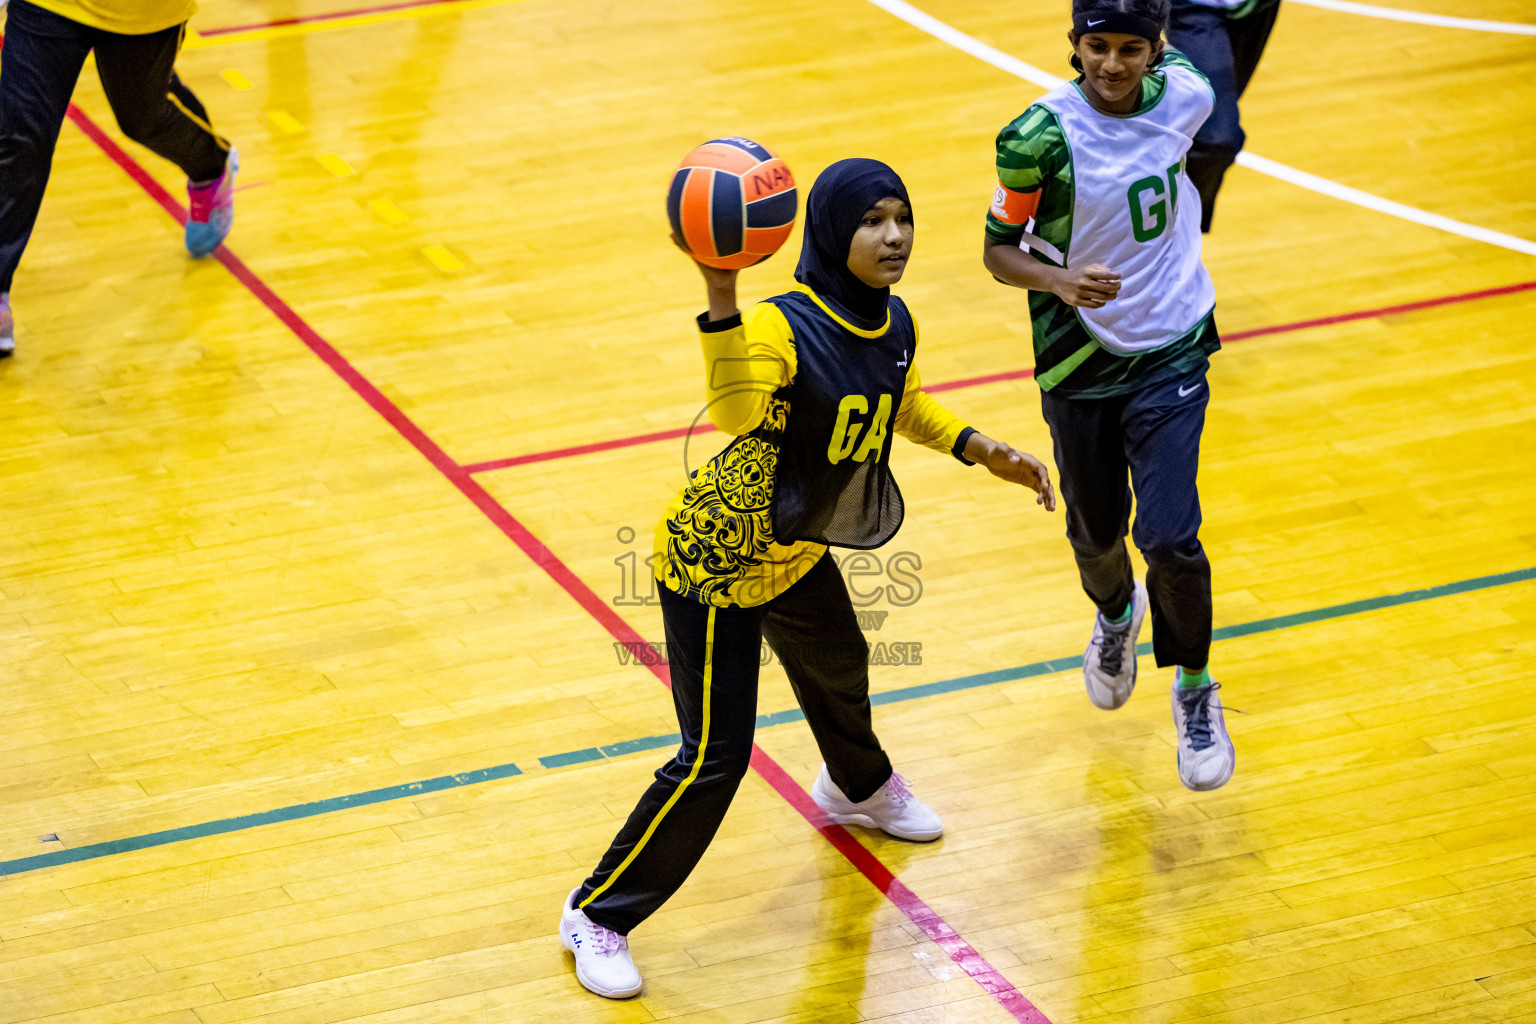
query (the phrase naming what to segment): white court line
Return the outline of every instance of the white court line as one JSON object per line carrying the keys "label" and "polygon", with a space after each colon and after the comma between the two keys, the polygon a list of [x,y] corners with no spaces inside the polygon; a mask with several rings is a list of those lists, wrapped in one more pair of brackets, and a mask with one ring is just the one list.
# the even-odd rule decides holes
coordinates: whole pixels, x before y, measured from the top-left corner
{"label": "white court line", "polygon": [[[1245,150],[1237,156],[1237,163],[1278,179],[1334,198],[1429,227],[1526,254],[1536,255],[1536,242],[1456,220],[1399,203],[1296,169]],[[1017,77],[1048,90],[1062,84],[1065,80],[986,44],[937,19],[902,0],[867,0],[873,5],[954,47]]]}
{"label": "white court line", "polygon": [[1442,27],[1456,28],[1500,33],[1536,36],[1536,25],[1457,17],[1383,7],[1346,0],[1288,0],[1291,2],[1322,9],[1383,19]]}
{"label": "white court line", "polygon": [[1289,183],[1386,214],[1458,235],[1536,256],[1536,242],[1484,228],[1418,209],[1305,172],[1253,153],[1239,153],[1237,163]]}

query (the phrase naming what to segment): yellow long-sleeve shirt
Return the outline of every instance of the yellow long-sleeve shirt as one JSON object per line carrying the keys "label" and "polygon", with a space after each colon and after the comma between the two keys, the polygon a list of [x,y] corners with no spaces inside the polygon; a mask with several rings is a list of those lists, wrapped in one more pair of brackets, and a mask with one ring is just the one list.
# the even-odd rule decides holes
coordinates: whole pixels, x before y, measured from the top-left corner
{"label": "yellow long-sleeve shirt", "polygon": [[188,22],[197,9],[197,0],[27,0],[37,6],[75,22],[115,33],[127,35],[140,35],[153,33]]}
{"label": "yellow long-sleeve shirt", "polygon": [[[673,500],[656,528],[653,564],[657,580],[674,591],[717,606],[757,607],[784,592],[826,552],[827,545],[806,540],[781,544],[773,535],[771,508],[777,447],[761,438],[740,438],[765,422],[780,424],[792,412],[774,393],[794,380],[798,368],[792,328],[777,306],[762,301],[727,330],[701,330],[700,337],[707,374],[708,413],[715,427],[740,439],[702,467]],[[906,369],[903,392],[893,426],[901,436],[931,449],[952,454],[967,425],[922,390],[915,357]],[[835,315],[808,287],[794,289],[810,296],[825,315],[857,337],[878,338],[890,327],[865,332]]]}

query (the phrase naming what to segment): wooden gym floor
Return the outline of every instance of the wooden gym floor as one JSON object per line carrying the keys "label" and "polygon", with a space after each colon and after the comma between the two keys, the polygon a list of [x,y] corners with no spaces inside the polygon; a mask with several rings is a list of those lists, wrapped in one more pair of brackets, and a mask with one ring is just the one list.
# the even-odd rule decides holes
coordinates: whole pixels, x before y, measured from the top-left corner
{"label": "wooden gym floor", "polygon": [[[172,210],[183,195],[175,169],[119,137],[90,68],[82,79],[38,227],[14,288],[19,355],[0,366],[0,1024],[736,1022],[1536,1022],[1536,177],[1536,38],[1287,4],[1244,111],[1251,153],[1322,178],[1309,190],[1247,165],[1232,170],[1206,250],[1229,346],[1214,362],[1202,492],[1216,587],[1216,650],[1239,766],[1226,789],[1194,795],[1176,779],[1165,672],[1143,658],[1141,694],[1113,715],[1091,708],[1073,666],[1090,626],[1060,520],[980,473],[907,445],[895,457],[910,516],[891,547],[845,570],[871,603],[868,638],[909,662],[873,668],[881,737],[950,830],[929,847],[813,825],[800,812],[819,760],[778,668],[765,669],[759,759],[711,851],[683,891],[631,937],[646,993],[614,1004],[581,991],[553,934],[560,900],[591,866],[675,740],[668,692],[631,650],[660,636],[659,614],[629,577],[660,508],[719,435],[679,438],[700,406],[697,274],[665,241],[662,186],[682,152],[713,135],[745,134],[778,149],[806,185],[834,158],[876,155],[906,176],[920,229],[904,294],[923,324],[923,378],[982,430],[1046,454],[1021,297],[989,280],[978,259],[995,132],[1041,92],[998,54],[1066,74],[1065,3],[926,0],[929,32],[867,1],[465,0],[359,8],[356,0],[207,0],[179,68],[244,157],[236,228],[223,262],[186,259]],[[1526,0],[1399,0],[1436,15],[1533,23]],[[748,300],[784,289],[799,241],[742,280]],[[1341,187],[1412,207],[1370,210]]]}

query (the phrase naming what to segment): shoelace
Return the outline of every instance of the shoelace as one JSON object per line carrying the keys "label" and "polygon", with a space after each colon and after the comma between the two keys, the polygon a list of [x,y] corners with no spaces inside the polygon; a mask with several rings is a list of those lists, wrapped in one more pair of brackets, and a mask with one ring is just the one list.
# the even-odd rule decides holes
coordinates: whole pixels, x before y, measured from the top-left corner
{"label": "shoelace", "polygon": [[1099,642],[1100,648],[1100,666],[1103,671],[1112,676],[1118,676],[1122,670],[1125,641],[1129,631],[1130,619],[1125,623],[1116,625],[1105,623]]}
{"label": "shoelace", "polygon": [[601,956],[610,956],[627,949],[627,938],[588,919],[588,932],[593,952]]}
{"label": "shoelace", "polygon": [[908,781],[894,771],[886,786],[888,797],[892,805],[898,808],[904,807],[913,798]]}
{"label": "shoelace", "polygon": [[1197,752],[1211,747],[1214,743],[1213,732],[1210,725],[1210,715],[1211,697],[1221,684],[1213,682],[1209,686],[1196,688],[1186,691],[1180,689],[1179,696],[1182,709],[1185,716],[1185,733],[1189,740],[1191,748]]}

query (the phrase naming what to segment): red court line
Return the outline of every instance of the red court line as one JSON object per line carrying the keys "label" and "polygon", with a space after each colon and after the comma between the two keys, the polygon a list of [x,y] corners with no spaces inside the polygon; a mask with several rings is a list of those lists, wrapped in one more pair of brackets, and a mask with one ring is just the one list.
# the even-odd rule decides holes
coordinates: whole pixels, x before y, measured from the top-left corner
{"label": "red court line", "polygon": [[[591,443],[582,445],[465,465],[463,469],[472,474],[617,449],[697,435],[720,432],[710,423],[704,422],[693,426]],[[1032,378],[1034,373],[1033,369],[1008,371],[924,386],[924,390],[932,394],[1002,381]]]}
{"label": "red court line", "polygon": [[1536,290],[1536,281],[1527,282],[1360,311],[1235,332],[1223,337],[1223,341],[1237,341],[1242,339],[1289,332],[1336,324],[1380,317]]}
{"label": "red court line", "polygon": [[[323,361],[355,391],[547,573],[564,588],[618,640],[644,642],[642,638],[531,533],[514,518],[393,403],[224,245],[214,252],[216,258]],[[74,104],[69,105],[68,117],[179,223],[186,223],[186,211],[160,184]]]}
{"label": "red court line", "polygon": [[923,383],[923,390],[930,394],[962,389],[987,384],[1034,378],[1034,368],[1007,371],[931,384]]}
{"label": "red court line", "polygon": [[841,826],[830,823],[799,783],[754,743],[751,764],[768,783],[809,821],[857,868],[956,963],[1022,1024],[1050,1024],[1049,1020],[978,952],[972,947],[917,895],[907,887],[873,854]]}
{"label": "red court line", "polygon": [[400,2],[314,15],[285,18],[261,23],[196,30],[199,36],[206,38],[257,30],[346,19],[353,17],[460,2],[462,0],[404,0]]}
{"label": "red court line", "polygon": [[465,471],[472,474],[526,464],[572,457],[586,454],[709,433],[718,431],[712,424],[705,422],[686,428],[674,428],[669,430],[519,456],[468,465],[464,466]]}
{"label": "red court line", "polygon": [[[220,245],[214,256],[324,363],[344,381],[618,641],[644,644],[644,639],[537,538],[475,481],[467,469],[456,462],[228,248]],[[1050,1024],[1049,1020],[993,966],[842,826],[830,823],[799,783],[755,743],[750,761],[756,771],[882,893],[1021,1024]],[[187,212],[153,177],[74,104],[69,104],[68,117],[166,211],[184,225]],[[664,685],[671,686],[667,665],[648,666]]]}
{"label": "red court line", "polygon": [[[1536,280],[1516,284],[1318,318],[1238,331],[1222,336],[1223,343],[1409,312],[1536,290]],[[711,424],[699,424],[692,428],[681,428],[471,464],[464,468],[472,474],[634,446],[715,431]],[[931,394],[1002,382],[1033,378],[1033,368],[995,373],[924,385],[924,390]]]}

